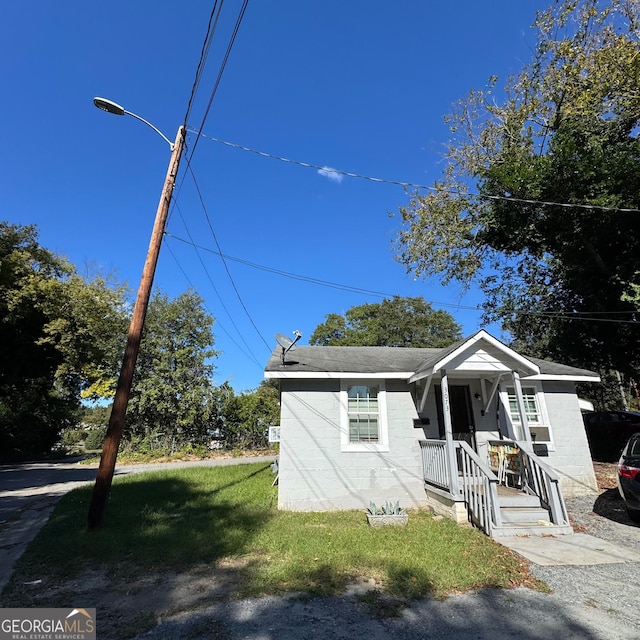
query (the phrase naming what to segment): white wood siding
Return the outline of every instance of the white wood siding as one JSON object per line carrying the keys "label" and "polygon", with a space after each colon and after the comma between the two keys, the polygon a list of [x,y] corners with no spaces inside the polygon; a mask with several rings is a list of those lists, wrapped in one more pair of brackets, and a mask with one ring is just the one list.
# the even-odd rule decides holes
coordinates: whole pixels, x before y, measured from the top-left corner
{"label": "white wood siding", "polygon": [[466,351],[456,357],[446,364],[447,371],[463,369],[465,371],[478,371],[495,373],[499,373],[509,371],[508,363],[504,362],[505,358],[504,354],[499,353],[494,349],[495,353],[490,353],[481,348],[476,351]]}

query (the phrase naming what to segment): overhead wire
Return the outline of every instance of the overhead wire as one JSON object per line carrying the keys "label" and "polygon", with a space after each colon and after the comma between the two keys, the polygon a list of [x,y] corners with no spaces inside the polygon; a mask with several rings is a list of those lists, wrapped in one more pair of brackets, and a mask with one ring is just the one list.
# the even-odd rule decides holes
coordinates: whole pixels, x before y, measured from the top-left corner
{"label": "overhead wire", "polygon": [[[200,134],[207,120],[211,107],[219,86],[248,4],[248,0],[244,0],[238,15],[224,56],[206,108],[199,129],[195,131],[196,137],[189,153],[184,154],[188,169],[191,175],[210,230],[216,246],[221,249],[210,218],[192,166],[192,160],[199,140]],[[219,6],[216,0],[212,9],[195,77],[184,120],[186,129],[190,116],[192,107],[209,54],[214,35],[221,13],[224,0],[221,0]],[[270,351],[271,348],[259,330],[243,300],[228,267],[223,258],[223,263],[228,277],[244,311],[252,325],[266,346]],[[251,354],[251,358],[256,362],[258,362],[230,314],[194,244],[198,257],[205,272],[224,309],[241,339]],[[191,237],[184,217],[179,213],[188,235]],[[179,192],[184,182],[185,173],[180,185]]]}
{"label": "overhead wire", "polygon": [[[217,316],[205,305],[205,307],[214,317],[216,326],[220,328],[240,351],[249,359],[252,360],[261,370],[263,366],[251,351],[247,353],[226,329]],[[169,252],[174,260],[176,264],[191,288],[197,291],[197,287],[193,284],[179,260],[169,244],[165,243]],[[237,332],[237,328],[233,322],[231,315],[230,317],[232,323]],[[218,296],[220,298],[219,293]]]}
{"label": "overhead wire", "polygon": [[[191,234],[180,209],[177,207],[181,219],[185,229],[195,250],[201,265],[209,282],[215,293],[222,307],[247,350],[249,352],[248,357],[258,364],[260,364],[258,359],[255,355],[246,341],[243,334],[238,327],[218,290],[210,273],[199,252],[198,247],[193,241]],[[165,231],[165,236],[171,235]],[[234,342],[233,338],[225,331]]]}
{"label": "overhead wire", "polygon": [[218,254],[221,259],[228,277],[236,295],[246,315],[259,337],[261,338],[267,349],[271,350],[270,346],[258,328],[242,298],[223,254],[214,229],[197,180],[190,162],[187,159],[187,166],[192,178],[211,233],[218,250]]}
{"label": "overhead wire", "polygon": [[[258,335],[269,349],[269,345],[253,320],[241,296],[232,276],[226,260],[230,260],[287,277],[344,290],[370,294],[384,297],[389,294],[348,286],[290,273],[246,261],[223,254],[210,218],[191,163],[201,136],[224,145],[265,157],[320,171],[381,183],[436,192],[446,191],[460,197],[459,192],[441,187],[435,187],[417,183],[380,178],[295,160],[260,151],[203,134],[203,130],[234,44],[249,1],[244,0],[238,16],[199,128],[195,129],[188,128],[188,122],[221,13],[224,0],[216,0],[212,9],[195,77],[184,120],[185,128],[196,136],[187,159],[187,166],[192,178],[211,233],[218,251],[205,248],[194,243],[183,216],[180,216],[190,238],[190,242],[168,233],[165,234],[193,246],[209,280],[236,330],[244,341],[214,284],[199,253],[199,249],[217,254],[220,258],[238,299],[244,311]],[[493,200],[516,202],[541,206],[552,206],[624,213],[640,213],[640,209],[613,207],[576,203],[564,203],[521,198],[501,195],[468,193],[467,196]],[[519,311],[514,313],[539,315],[554,318],[629,323],[636,321],[617,320],[606,318],[584,317],[589,312],[580,312],[580,315],[564,312],[549,312]],[[458,309],[482,310],[477,307],[468,307],[443,303],[433,303],[442,306],[452,306]],[[186,273],[178,262],[178,264],[186,278]],[[235,342],[225,329],[225,333]],[[257,359],[251,354],[256,364]]]}
{"label": "overhead wire", "polygon": [[191,150],[190,160],[194,154],[212,105],[214,99],[221,81],[227,63],[245,13],[248,4],[248,0],[244,0],[236,21],[233,31],[224,56],[206,108],[199,128],[196,132],[196,137]]}
{"label": "overhead wire", "polygon": [[[435,187],[409,181],[402,181],[370,176],[366,175],[292,159],[265,152],[207,135],[199,131],[198,136],[223,145],[260,156],[303,167],[338,175],[380,183],[400,186],[404,188],[413,188],[436,192],[445,192],[460,196],[458,191],[441,187]],[[555,206],[567,208],[575,208],[622,213],[640,213],[640,209],[631,208],[613,207],[580,203],[566,203],[522,198],[493,194],[467,193],[467,196],[493,200],[516,202],[526,204],[533,204],[543,206]],[[190,132],[195,133],[195,131],[189,129]]]}
{"label": "overhead wire", "polygon": [[[376,291],[329,281],[290,272],[263,265],[232,256],[224,255],[225,260],[237,262],[252,268],[276,274],[285,277],[343,291],[372,295],[383,298],[392,298],[395,294]],[[626,314],[633,315],[640,312],[631,310],[627,312],[620,311],[612,312],[601,311],[595,312],[585,311],[577,312],[555,311],[515,310],[507,312],[519,315],[532,315],[567,320],[582,320],[598,322],[614,322],[622,324],[640,324],[637,320],[619,320],[607,318],[595,318],[590,316],[609,313],[613,315]],[[220,252],[214,249],[194,244],[192,240],[188,240],[167,232],[165,235],[185,244],[192,245],[205,252],[220,256]],[[480,312],[484,311],[479,307],[454,304],[435,301],[429,301],[431,305]]]}
{"label": "overhead wire", "polygon": [[202,47],[200,56],[185,115],[183,121],[185,128],[187,128],[192,108],[199,86],[202,75],[206,64],[213,39],[221,13],[224,0],[220,0],[219,5],[217,0],[215,0],[210,15]]}

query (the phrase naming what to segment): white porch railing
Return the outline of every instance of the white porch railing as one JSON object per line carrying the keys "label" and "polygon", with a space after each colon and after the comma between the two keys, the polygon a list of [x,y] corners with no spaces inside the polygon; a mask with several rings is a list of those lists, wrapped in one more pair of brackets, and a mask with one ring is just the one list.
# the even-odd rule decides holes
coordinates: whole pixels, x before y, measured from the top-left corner
{"label": "white porch railing", "polygon": [[[423,475],[425,483],[446,491],[455,499],[463,499],[467,507],[470,521],[483,530],[487,535],[491,535],[493,529],[502,525],[497,489],[499,482],[498,478],[492,470],[465,441],[454,441],[458,468],[453,473],[449,473],[448,458],[445,440],[420,440],[423,468]],[[488,443],[495,446],[515,447],[519,448],[521,480],[523,491],[539,498],[541,506],[548,510],[550,522],[556,525],[570,525],[565,505],[559,485],[559,479],[555,472],[535,454],[523,449],[523,442],[501,440]]]}
{"label": "white porch railing", "polygon": [[449,470],[447,460],[446,441],[442,440],[420,440],[423,473],[424,481],[429,484],[446,491],[450,491],[451,487]]}
{"label": "white porch railing", "polygon": [[525,444],[518,441],[493,441],[489,444],[504,443],[510,445],[515,445],[520,448],[521,462],[522,469],[521,473],[523,490],[529,494],[537,496],[540,500],[541,506],[549,511],[551,522],[556,525],[570,525],[565,503],[559,485],[559,478],[555,471],[534,453],[523,449]]}
{"label": "white porch railing", "polygon": [[457,441],[453,443],[457,448],[459,453],[457,457],[461,473],[461,489],[468,511],[470,521],[488,535],[491,536],[494,529],[502,525],[498,495],[498,478],[486,463],[482,462],[478,455],[469,444],[463,441]]}

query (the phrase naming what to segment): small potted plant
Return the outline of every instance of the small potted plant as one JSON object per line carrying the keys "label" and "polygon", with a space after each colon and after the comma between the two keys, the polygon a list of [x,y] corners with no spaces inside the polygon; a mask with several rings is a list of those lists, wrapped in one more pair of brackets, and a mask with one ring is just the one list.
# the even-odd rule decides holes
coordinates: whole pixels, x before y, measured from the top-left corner
{"label": "small potted plant", "polygon": [[384,505],[378,508],[375,503],[371,502],[367,511],[367,519],[370,526],[376,527],[394,525],[406,525],[408,522],[408,515],[406,511],[400,507],[399,502],[394,503],[387,501]]}

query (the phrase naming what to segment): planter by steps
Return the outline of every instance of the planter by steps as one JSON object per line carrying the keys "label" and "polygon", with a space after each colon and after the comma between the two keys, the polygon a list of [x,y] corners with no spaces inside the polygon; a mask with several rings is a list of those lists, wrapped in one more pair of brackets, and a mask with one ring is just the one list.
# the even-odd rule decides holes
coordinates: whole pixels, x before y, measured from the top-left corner
{"label": "planter by steps", "polygon": [[396,514],[388,515],[384,514],[378,515],[373,515],[367,512],[367,518],[369,525],[373,527],[392,526],[400,526],[407,525],[408,521],[408,514]]}

